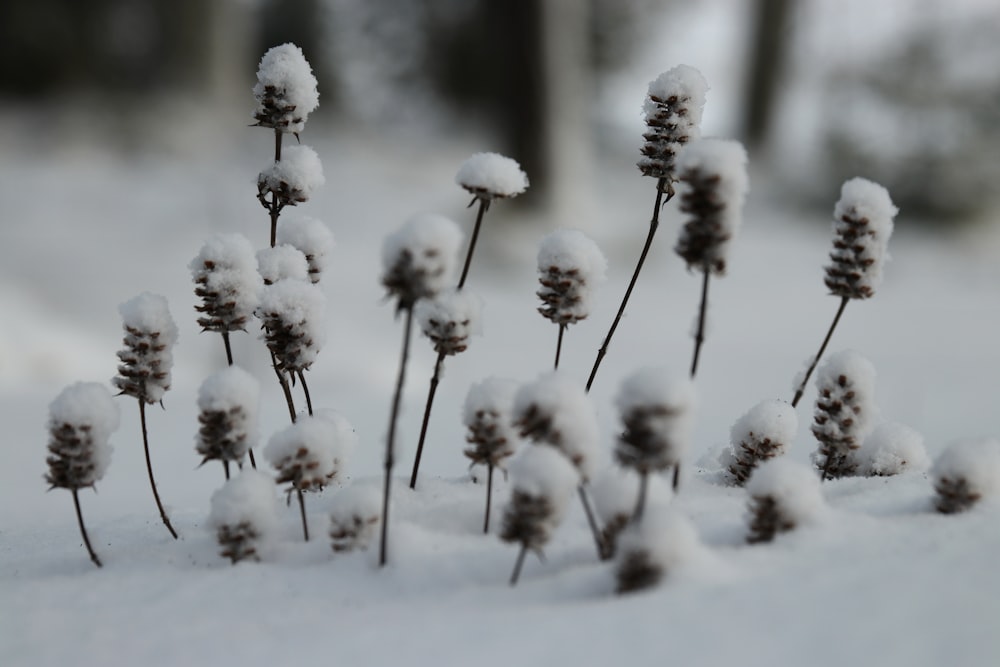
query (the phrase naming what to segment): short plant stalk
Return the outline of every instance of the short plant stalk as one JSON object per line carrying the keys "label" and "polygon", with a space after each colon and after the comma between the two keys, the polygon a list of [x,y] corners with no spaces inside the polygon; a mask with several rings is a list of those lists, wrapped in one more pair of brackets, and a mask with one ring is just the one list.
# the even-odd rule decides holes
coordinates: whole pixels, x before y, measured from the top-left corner
{"label": "short plant stalk", "polygon": [[566,329],[566,324],[560,324],[559,328],[555,358],[554,363],[554,370],[558,370],[564,334]]}
{"label": "short plant stalk", "polygon": [[71,489],[78,523],[85,546],[93,563],[98,567],[102,567],[102,563],[96,553],[93,549],[86,530],[79,500],[78,489]]}
{"label": "short plant stalk", "polygon": [[805,391],[807,384],[819,361],[826,349],[839,322],[849,300],[849,297],[843,297],[834,319],[823,341],[817,354],[812,361],[796,392],[791,406],[796,407],[800,401]]}
{"label": "short plant stalk", "polygon": [[290,414],[291,422],[295,423],[297,419],[294,403],[289,384],[286,378],[279,367],[277,359],[273,352],[271,354],[272,364],[285,397],[287,406]]}
{"label": "short plant stalk", "polygon": [[473,232],[470,243],[464,263],[460,279],[457,288],[461,289],[465,284],[476,244],[484,215],[488,209],[490,204],[490,199],[478,198],[479,206]]}
{"label": "short plant stalk", "polygon": [[380,567],[386,566],[388,553],[388,536],[389,504],[391,489],[391,474],[394,463],[394,451],[396,430],[409,353],[413,314],[412,305],[406,309],[402,349],[399,371],[390,414],[389,430],[387,438],[384,468],[384,478],[382,520],[379,563]]}
{"label": "short plant stalk", "polygon": [[224,343],[227,360],[227,364],[230,366],[234,366],[234,363],[231,345],[229,333],[228,331],[222,331],[221,334]]}
{"label": "short plant stalk", "polygon": [[439,384],[445,357],[444,353],[439,353],[435,364],[434,371],[431,379],[420,432],[416,454],[409,485],[411,489],[415,489],[420,463],[428,429],[430,416],[437,388]]}
{"label": "short plant stalk", "polygon": [[492,487],[494,468],[492,464],[488,464],[486,500],[486,504],[483,533],[488,535],[491,509]]}
{"label": "short plant stalk", "polygon": [[313,415],[313,408],[310,394],[308,386],[305,379],[304,372],[300,370],[297,374],[302,387],[303,391],[306,401],[308,414],[311,416]]}
{"label": "short plant stalk", "polygon": [[710,270],[707,265],[703,267],[703,279],[697,327],[695,338],[695,343],[690,374],[692,380],[696,375],[702,346],[705,339],[705,331],[710,274]]}
{"label": "short plant stalk", "polygon": [[296,488],[297,498],[300,510],[300,514],[303,528],[304,539],[307,543],[309,540],[309,534],[306,514],[304,496],[302,489]]}
{"label": "short plant stalk", "polygon": [[632,522],[638,522],[642,517],[645,507],[648,488],[648,472],[644,470],[639,472],[639,487],[637,501],[632,517]]}
{"label": "short plant stalk", "polygon": [[148,475],[153,495],[162,520],[164,524],[174,539],[178,539],[178,535],[172,526],[170,521],[161,503],[153,473],[149,448],[146,418],[145,404],[143,400],[139,399],[139,406],[141,427]]}
{"label": "short plant stalk", "polygon": [[595,515],[591,506],[584,482],[578,486],[578,494],[594,539],[596,549],[600,560],[607,560],[610,556],[609,551],[605,543]]}
{"label": "short plant stalk", "polygon": [[230,478],[230,465],[228,460],[222,460],[222,464],[224,469],[225,479],[228,481]]}
{"label": "short plant stalk", "polygon": [[516,586],[521,572],[528,549],[527,545],[522,545],[517,557],[509,583],[511,587]]}

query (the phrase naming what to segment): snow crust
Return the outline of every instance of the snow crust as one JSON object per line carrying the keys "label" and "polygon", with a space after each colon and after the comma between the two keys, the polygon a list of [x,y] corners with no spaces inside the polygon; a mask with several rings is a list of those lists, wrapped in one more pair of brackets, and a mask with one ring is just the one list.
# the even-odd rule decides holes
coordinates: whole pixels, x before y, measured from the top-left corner
{"label": "snow crust", "polygon": [[309,266],[308,261],[302,251],[291,245],[285,244],[261,249],[256,254],[257,269],[265,284],[273,284],[285,279],[304,281],[309,281]]}
{"label": "snow crust", "polygon": [[280,161],[271,161],[258,175],[258,186],[261,190],[281,193],[282,202],[291,205],[309,200],[314,190],[326,184],[321,161],[315,150],[308,146],[299,145],[285,148]]}
{"label": "snow crust", "polygon": [[90,486],[103,478],[110,464],[113,449],[109,442],[111,435],[120,427],[120,408],[105,385],[94,382],[77,382],[64,388],[49,405],[49,429],[55,431],[63,425],[69,425],[77,430],[88,429],[91,447],[88,461],[94,466],[88,472],[88,479],[82,481],[82,486]]}
{"label": "snow crust", "polygon": [[469,336],[482,334],[482,315],[483,301],[479,296],[466,288],[461,290],[450,288],[442,291],[432,298],[419,300],[415,306],[415,315],[423,333],[435,342],[437,351],[449,354],[462,351],[467,347]]}
{"label": "snow crust", "polygon": [[268,96],[267,87],[274,88],[283,106],[292,107],[284,118],[289,123],[281,129],[285,132],[297,134],[302,131],[308,115],[319,106],[318,83],[300,47],[290,42],[270,48],[263,56],[259,64],[257,75],[258,80],[253,89],[253,93],[258,102],[258,113],[263,110],[264,101]]}
{"label": "snow crust", "polygon": [[561,453],[552,447],[533,445],[523,447],[511,462],[509,468],[511,489],[535,497],[543,497],[549,501],[553,514],[553,523],[558,523],[577,487],[580,480],[577,470]]}
{"label": "snow crust", "polygon": [[329,256],[335,245],[334,236],[331,230],[319,220],[309,217],[286,217],[281,218],[278,223],[276,233],[276,241],[278,245],[286,244],[298,249],[305,257],[308,263],[308,271],[311,282],[315,283],[319,282],[322,274],[328,264]]}
{"label": "snow crust", "polygon": [[189,265],[194,281],[210,293],[218,294],[218,301],[225,306],[225,313],[218,313],[216,308],[207,314],[211,317],[220,314],[224,315],[224,330],[231,331],[235,328],[244,328],[238,324],[251,318],[258,303],[260,291],[263,285],[257,266],[255,251],[249,240],[242,234],[215,234],[203,245],[198,254]]}
{"label": "snow crust", "polygon": [[488,200],[496,198],[512,198],[524,192],[529,185],[527,176],[517,161],[494,152],[480,152],[469,157],[460,167],[455,178],[457,184],[479,197]]}
{"label": "snow crust", "polygon": [[457,253],[461,245],[463,236],[460,228],[455,222],[441,215],[424,213],[415,215],[407,220],[400,228],[385,237],[382,247],[382,261],[385,272],[390,272],[407,256],[412,264],[412,269],[421,276],[423,285],[431,296],[436,294],[451,284],[453,275],[457,262]]}
{"label": "snow crust", "polygon": [[272,477],[262,472],[245,466],[240,473],[228,481],[211,495],[211,507],[208,519],[209,526],[214,530],[224,526],[234,527],[242,523],[250,523],[263,540],[276,533],[279,525],[279,504],[276,485]]}
{"label": "snow crust", "polygon": [[863,464],[863,473],[870,476],[890,476],[910,472],[922,472],[930,467],[931,461],[926,451],[922,434],[907,425],[895,422],[884,422],[875,427],[864,442],[860,454]]}
{"label": "snow crust", "polygon": [[970,492],[986,497],[994,497],[1000,495],[1000,439],[993,437],[977,437],[957,440],[951,443],[936,459],[931,470],[931,475],[936,486],[943,479],[953,480],[964,479],[968,485]]}

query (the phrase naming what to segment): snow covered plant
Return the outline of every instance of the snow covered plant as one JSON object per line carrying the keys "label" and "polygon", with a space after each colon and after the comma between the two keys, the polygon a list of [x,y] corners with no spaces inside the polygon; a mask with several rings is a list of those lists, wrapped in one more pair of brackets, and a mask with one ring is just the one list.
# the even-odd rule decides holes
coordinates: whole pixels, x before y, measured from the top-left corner
{"label": "snow covered plant", "polygon": [[641,150],[643,156],[637,164],[643,175],[657,178],[656,196],[647,236],[638,259],[631,279],[607,334],[599,350],[586,384],[587,391],[591,388],[602,360],[607,353],[612,338],[622,318],[658,228],[661,205],[665,193],[668,201],[674,194],[673,183],[676,179],[675,170],[675,158],[683,146],[699,137],[701,117],[708,85],[698,70],[686,65],[679,65],[662,74],[649,84],[648,93],[644,106],[647,130],[643,137],[645,142]]}
{"label": "snow covered plant", "polygon": [[538,270],[541,287],[537,294],[544,304],[537,309],[543,316],[559,326],[554,368],[558,369],[563,337],[567,326],[586,319],[590,313],[593,291],[606,277],[607,261],[600,249],[594,241],[578,230],[559,229],[546,236],[540,244],[537,257]]}
{"label": "snow covered plant", "polygon": [[304,256],[307,261],[309,281],[315,284],[320,281],[322,273],[326,267],[329,255],[334,247],[334,236],[327,226],[317,219],[306,217],[296,217],[280,220],[277,231],[277,244],[282,245],[286,244],[299,250]]}
{"label": "snow covered plant", "polygon": [[785,401],[774,399],[760,402],[738,419],[732,427],[730,437],[730,448],[724,451],[721,460],[733,484],[742,486],[746,483],[755,468],[763,462],[782,455],[794,439],[798,428],[798,419],[794,408]]}
{"label": "snow covered plant", "polygon": [[286,149],[281,158],[270,163],[258,174],[258,199],[264,207],[268,209],[276,219],[285,206],[293,206],[308,201],[315,189],[322,186],[325,182],[321,161],[315,151],[307,146],[293,146]]}
{"label": "snow covered plant", "polygon": [[276,485],[271,477],[261,472],[247,469],[226,483],[212,495],[208,524],[215,532],[216,538],[222,549],[220,555],[231,560],[233,564],[243,560],[260,561],[261,551],[275,534],[278,527],[278,514]]}
{"label": "snow covered plant", "polygon": [[704,340],[709,282],[711,274],[724,275],[727,267],[730,242],[742,224],[742,207],[749,187],[746,169],[747,155],[743,145],[736,141],[717,139],[701,139],[684,148],[677,159],[677,178],[685,185],[681,194],[680,210],[690,216],[681,230],[675,250],[686,262],[689,270],[700,270],[703,274],[701,297],[695,337],[695,345],[690,374],[694,377],[697,370],[700,350]]}
{"label": "snow covered plant", "polygon": [[857,452],[877,416],[877,410],[874,400],[875,369],[871,362],[859,353],[852,350],[846,350],[831,356],[819,370],[816,383],[818,392],[813,423],[812,432],[819,442],[819,447],[814,455],[814,460],[823,480],[858,474],[860,462]]}
{"label": "snow covered plant", "polygon": [[931,473],[937,496],[935,506],[938,512],[945,514],[957,513],[970,509],[981,500],[1000,495],[1000,440],[990,437],[959,440],[952,443],[939,456],[934,463]]}
{"label": "snow covered plant", "polygon": [[860,451],[860,457],[862,461],[862,472],[868,476],[891,476],[913,471],[924,471],[930,467],[930,460],[924,446],[923,436],[915,430],[903,424],[892,422],[885,422],[877,426],[865,440]]}
{"label": "snow covered plant", "polygon": [[820,487],[820,482],[809,467],[779,457],[763,463],[755,469],[746,486],[749,497],[747,518],[749,529],[747,540],[751,544],[772,541],[777,534],[789,531],[802,524],[816,519],[823,511],[824,503]]}
{"label": "snow covered plant", "polygon": [[257,306],[262,283],[253,247],[245,236],[238,234],[219,234],[207,241],[189,265],[195,285],[195,295],[201,299],[201,304],[194,307],[201,315],[197,320],[203,331],[220,333],[224,343],[228,364],[234,364],[229,334],[234,331],[244,331]]}
{"label": "snow covered plant", "polygon": [[354,486],[340,491],[334,497],[330,514],[330,522],[329,535],[333,551],[339,553],[366,549],[374,536],[379,521],[380,499],[377,489],[370,487],[358,487]]}
{"label": "snow covered plant", "polygon": [[104,384],[80,382],[66,387],[50,405],[48,425],[50,435],[47,462],[49,470],[44,478],[51,488],[63,488],[71,491],[80,531],[92,562],[98,567],[102,565],[89,540],[82,516],[78,492],[82,488],[94,487],[104,475],[110,463],[112,449],[109,443],[110,435],[118,429],[120,422],[120,411]]}
{"label": "snow covered plant", "polygon": [[[640,482],[638,474],[632,469],[615,466],[607,468],[597,477],[592,486],[595,511],[602,524],[602,535],[607,557],[613,557],[617,549],[617,540],[622,531],[630,524],[635,513],[636,499],[639,495]],[[670,493],[669,488],[662,484],[659,477],[649,479],[650,484],[647,490],[647,504],[667,502]]]}
{"label": "snow covered plant", "polygon": [[690,522],[668,506],[654,506],[638,521],[630,523],[619,537],[617,559],[615,572],[618,594],[629,593],[653,587],[659,584],[664,576],[684,563],[693,560],[700,546],[698,534]]}
{"label": "snow covered plant", "polygon": [[471,386],[463,407],[463,421],[468,430],[466,441],[470,444],[462,453],[471,460],[470,467],[476,465],[487,465],[486,505],[483,532],[488,533],[489,529],[493,474],[495,468],[504,466],[506,459],[514,454],[517,443],[517,432],[513,425],[512,415],[514,400],[518,387],[514,381],[496,377],[491,377]]}
{"label": "snow covered plant", "polygon": [[278,472],[277,484],[290,484],[288,493],[296,492],[300,509],[304,538],[308,542],[309,536],[303,492],[319,491],[338,478],[344,467],[344,448],[341,428],[333,420],[320,416],[303,417],[272,436],[264,450],[265,457]]}
{"label": "snow covered plant", "polygon": [[274,284],[285,279],[304,281],[310,281],[309,264],[305,254],[297,248],[288,244],[281,244],[273,247],[263,248],[256,253],[257,269],[265,286]]}
{"label": "snow covered plant", "polygon": [[167,300],[162,296],[145,292],[119,306],[119,311],[123,319],[124,337],[124,349],[118,352],[119,361],[118,374],[112,381],[122,394],[138,399],[141,428],[148,475],[153,495],[163,523],[174,538],[178,537],[161,503],[153,473],[150,455],[145,406],[159,402],[162,406],[163,395],[171,387],[172,349],[178,338],[178,329],[169,311]]}
{"label": "snow covered plant", "polygon": [[624,381],[616,398],[616,402],[624,428],[618,439],[614,457],[623,467],[635,470],[639,476],[640,482],[634,513],[636,520],[642,516],[647,490],[648,474],[674,468],[673,488],[677,490],[681,462],[689,444],[696,400],[694,386],[688,378],[674,375],[663,368],[645,367],[632,374]]}
{"label": "snow covered plant", "polygon": [[830,255],[831,262],[826,268],[825,283],[833,295],[841,297],[840,305],[824,340],[798,384],[792,405],[797,406],[813,371],[821,358],[850,299],[866,299],[872,297],[881,280],[883,265],[888,256],[887,247],[894,225],[894,218],[898,211],[885,188],[871,181],[861,178],[855,178],[843,183],[840,198],[835,206],[833,228],[834,234],[833,249]]}
{"label": "snow covered plant", "polygon": [[510,580],[511,587],[517,584],[526,554],[530,550],[542,557],[542,550],[560,523],[574,489],[580,480],[577,472],[564,456],[550,447],[527,447],[512,462],[510,468],[512,489],[510,501],[505,509],[500,537],[505,542],[520,543],[521,547]]}
{"label": "snow covered plant", "polygon": [[196,450],[203,458],[201,465],[212,460],[222,461],[226,479],[230,479],[230,463],[235,462],[242,467],[243,460],[256,444],[258,437],[257,421],[259,398],[259,383],[253,376],[237,366],[230,366],[209,376],[202,384],[198,392],[199,422],[200,426],[196,441]]}
{"label": "snow covered plant", "polygon": [[455,179],[457,184],[472,194],[474,198],[469,205],[479,201],[479,206],[473,232],[458,285],[459,290],[463,287],[466,281],[484,215],[493,200],[512,198],[524,192],[528,186],[528,179],[518,162],[508,157],[492,152],[481,152],[471,156],[460,166]]}

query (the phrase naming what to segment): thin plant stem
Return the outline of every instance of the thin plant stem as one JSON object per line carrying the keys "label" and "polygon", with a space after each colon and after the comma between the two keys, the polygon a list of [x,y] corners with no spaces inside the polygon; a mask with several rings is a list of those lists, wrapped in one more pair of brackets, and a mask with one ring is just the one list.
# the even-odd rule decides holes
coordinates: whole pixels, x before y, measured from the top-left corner
{"label": "thin plant stem", "polygon": [[297,373],[299,379],[306,399],[308,415],[313,416],[313,408],[310,393],[304,376],[304,372],[300,370]]}
{"label": "thin plant stem", "polygon": [[675,493],[678,491],[679,487],[680,480],[681,464],[678,462],[674,467],[673,475],[672,480],[672,488]]}
{"label": "thin plant stem", "polygon": [[[252,468],[256,470],[257,468],[254,455],[252,448],[248,448],[248,453]],[[242,464],[241,467],[242,469]]]}
{"label": "thin plant stem", "polygon": [[648,486],[648,471],[643,470],[639,472],[639,488],[637,500],[632,517],[632,522],[637,522],[641,519],[644,512],[646,501]]}
{"label": "thin plant stem", "polygon": [[566,324],[560,324],[559,328],[555,358],[554,363],[554,370],[558,370],[561,353],[563,338],[566,328]]}
{"label": "thin plant stem", "polygon": [[599,527],[597,520],[590,503],[585,484],[581,483],[578,487],[578,494],[594,539],[597,552],[600,560],[605,560],[610,557]]}
{"label": "thin plant stem", "polygon": [[518,554],[509,583],[511,587],[516,586],[518,581],[528,548],[526,544],[523,544]]}
{"label": "thin plant stem", "polygon": [[486,499],[486,506],[483,533],[488,535],[489,529],[491,507],[492,487],[494,468],[493,464],[488,464]]}
{"label": "thin plant stem", "polygon": [[174,539],[178,539],[178,535],[172,526],[170,521],[161,503],[153,473],[150,454],[146,421],[145,402],[139,398],[139,406],[141,427],[148,475],[153,495],[162,520],[168,530]]}
{"label": "thin plant stem", "polygon": [[225,477],[227,481],[230,480],[230,464],[228,460],[222,459],[222,463],[224,470]]}
{"label": "thin plant stem", "polygon": [[85,527],[78,495],[78,488],[71,489],[78,523],[84,543],[88,551],[91,561],[98,567],[102,567],[101,561],[92,547]]}
{"label": "thin plant stem", "polygon": [[[280,214],[280,210],[278,206],[278,198],[277,193],[273,193],[271,206],[269,208],[269,212],[271,224],[270,231],[270,246],[273,248],[276,244],[276,230],[278,218]],[[283,134],[279,129],[275,128],[275,138],[274,161],[278,163],[281,159],[282,141]]]}
{"label": "thin plant stem", "polygon": [[228,366],[233,366],[234,363],[231,345],[229,333],[228,331],[222,331],[221,334],[224,344],[226,353],[227,361]]}
{"label": "thin plant stem", "polygon": [[489,199],[476,197],[473,203],[478,199],[480,205],[478,210],[473,232],[461,275],[457,288],[461,290],[466,281],[472,258],[477,241],[484,214],[488,210],[490,203]]}
{"label": "thin plant stem", "polygon": [[696,376],[701,349],[705,338],[705,329],[709,286],[711,273],[709,268],[706,264],[703,268],[703,278],[697,328],[695,338],[695,344],[690,373],[692,379]]}
{"label": "thin plant stem", "polygon": [[445,357],[445,353],[439,353],[435,364],[434,371],[431,379],[420,432],[416,454],[409,485],[411,489],[415,489],[421,459],[429,424],[429,420],[437,388],[439,384],[444,361]]}
{"label": "thin plant stem", "polygon": [[388,534],[389,504],[391,488],[391,475],[395,454],[394,450],[396,429],[405,379],[406,368],[408,360],[413,316],[413,309],[412,304],[405,308],[406,312],[400,365],[390,415],[389,429],[386,446],[382,517],[381,537],[379,562],[380,568],[386,565],[388,552]]}
{"label": "thin plant stem", "polygon": [[300,510],[301,519],[303,528],[304,539],[307,543],[309,540],[309,534],[306,515],[304,495],[300,488],[296,487],[297,498]]}
{"label": "thin plant stem", "polygon": [[657,184],[657,190],[653,213],[647,237],[636,265],[634,272],[619,308],[606,337],[599,351],[587,382],[586,389],[589,392],[601,363],[608,350],[612,338],[624,313],[631,294],[634,288],[650,248],[659,224],[659,217],[661,206],[672,198],[672,191],[667,197],[666,202],[663,201],[664,189],[667,185],[667,178],[659,178]]}
{"label": "thin plant stem", "polygon": [[293,399],[287,379],[279,368],[278,362],[275,354],[271,351],[272,366],[274,369],[286,400],[287,405],[292,423],[296,422],[297,418]]}
{"label": "thin plant stem", "polygon": [[839,322],[849,300],[849,297],[842,297],[842,299],[833,321],[823,341],[817,354],[811,363],[796,392],[791,406],[796,407],[803,395],[807,384],[820,359],[825,351],[832,337],[834,331]]}

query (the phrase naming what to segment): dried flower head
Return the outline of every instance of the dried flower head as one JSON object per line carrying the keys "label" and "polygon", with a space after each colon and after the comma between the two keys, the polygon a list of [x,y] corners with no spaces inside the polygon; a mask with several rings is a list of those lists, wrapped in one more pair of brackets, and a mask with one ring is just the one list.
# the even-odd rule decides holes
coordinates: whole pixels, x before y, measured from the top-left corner
{"label": "dried flower head", "polygon": [[273,128],[282,132],[297,134],[302,131],[308,115],[319,106],[319,97],[317,81],[301,49],[291,42],[270,48],[261,59],[253,92],[258,105],[253,115],[257,126]]}
{"label": "dried flower head", "polygon": [[755,469],[746,486],[749,497],[747,518],[749,526],[747,541],[751,543],[770,542],[777,534],[789,531],[804,523],[814,520],[823,511],[824,503],[820,487],[820,481],[809,467],[779,457],[763,463]]}
{"label": "dried flower head", "polygon": [[540,553],[561,521],[567,505],[579,480],[577,473],[565,458],[550,447],[527,447],[511,464],[512,495],[504,513],[500,537],[503,541],[520,543],[525,549]]}
{"label": "dried flower head", "polygon": [[237,366],[231,366],[209,376],[202,384],[198,392],[199,422],[200,426],[196,441],[196,451],[204,457],[202,463],[212,460],[241,463],[249,449],[255,446],[258,438],[257,423],[259,396],[259,383],[253,376]]}
{"label": "dried flower head", "polygon": [[869,430],[877,412],[874,400],[875,369],[871,362],[855,351],[847,350],[831,356],[818,372],[816,381],[818,392],[812,430],[820,445],[813,458],[824,479],[837,478],[857,474],[859,462],[856,454]]}
{"label": "dried flower head", "polygon": [[289,483],[293,489],[301,491],[318,491],[336,479],[343,467],[341,445],[338,428],[332,421],[319,416],[311,417],[301,417],[298,421],[273,435],[264,450],[264,455],[278,472],[277,484]]}
{"label": "dried flower head", "polygon": [[278,519],[276,486],[272,478],[265,474],[251,469],[245,469],[211,496],[211,510],[208,523],[215,532],[217,540],[222,548],[220,555],[230,559],[233,564],[245,560],[260,561],[261,551],[278,528]]}
{"label": "dried flower head", "polygon": [[313,283],[318,283],[327,263],[328,256],[334,246],[334,236],[327,226],[318,220],[310,217],[282,218],[277,227],[277,244],[287,244],[299,250],[304,255],[307,262],[309,280]]}
{"label": "dried flower head", "polygon": [[700,546],[698,535],[689,521],[668,507],[655,506],[645,513],[639,521],[632,523],[619,535],[615,573],[618,593],[628,593],[654,587],[670,572],[692,559]]}
{"label": "dried flower head", "polygon": [[277,361],[278,370],[290,373],[296,373],[309,369],[318,355],[325,338],[325,297],[320,289],[311,283],[295,280],[282,280],[264,288],[257,312],[264,332],[262,337]]}
{"label": "dried flower head", "polygon": [[467,350],[471,334],[481,334],[481,319],[482,301],[478,296],[468,290],[447,289],[430,299],[422,299],[416,305],[415,314],[423,332],[432,342],[437,353],[445,355],[454,355]]}
{"label": "dried flower head", "polygon": [[503,198],[512,198],[524,192],[528,186],[528,177],[515,160],[496,153],[483,152],[474,154],[461,165],[456,176],[456,183],[480,199],[486,201]]}
{"label": "dried flower head", "polygon": [[203,302],[194,309],[203,315],[197,319],[202,330],[221,333],[244,330],[257,305],[262,284],[253,248],[247,238],[240,234],[219,234],[208,240],[189,265],[195,285],[195,293]]}
{"label": "dried flower head", "polygon": [[635,372],[623,382],[616,400],[624,427],[616,445],[615,456],[620,464],[641,473],[657,472],[679,464],[688,446],[694,407],[696,402],[693,383],[685,376],[673,375],[663,368],[647,367]]}
{"label": "dried flower head", "polygon": [[[274,213],[278,213],[286,206],[293,206],[308,201],[313,191],[325,183],[322,164],[316,152],[308,146],[292,146],[284,150],[281,161],[272,161],[258,176],[258,199],[265,208]],[[268,195],[272,195],[272,201],[267,200]]]}
{"label": "dried flower head", "polygon": [[463,409],[463,421],[468,430],[466,440],[470,445],[463,452],[471,461],[471,465],[481,465],[502,467],[504,461],[515,452],[517,443],[517,432],[513,425],[512,416],[515,395],[518,387],[516,382],[496,377],[491,377],[473,385],[468,392]]}
{"label": "dried flower head", "polygon": [[380,496],[377,489],[370,487],[352,487],[339,491],[334,498],[330,518],[329,535],[333,551],[339,553],[366,549],[375,535],[380,519]]}
{"label": "dried flower head", "polygon": [[1000,440],[991,437],[959,440],[950,444],[935,462],[931,472],[937,497],[935,503],[937,511],[944,514],[951,514],[968,510],[985,498],[1000,495]]}
{"label": "dried flower head", "polygon": [[756,467],[763,462],[783,454],[794,438],[798,428],[798,419],[794,408],[785,401],[775,399],[760,402],[738,420],[732,427],[730,437],[730,445],[725,462],[727,471],[734,483],[741,486],[745,484]]}
{"label": "dried flower head", "polygon": [[112,449],[109,443],[110,435],[119,428],[120,420],[119,408],[106,387],[102,384],[81,382],[66,387],[50,405],[48,425],[50,435],[47,462],[49,470],[44,478],[51,488],[63,488],[72,490],[94,486],[104,475],[110,463]]}
{"label": "dried flower head", "polygon": [[145,292],[118,307],[123,319],[124,337],[124,349],[118,352],[119,361],[118,374],[112,381],[122,394],[131,396],[150,404],[161,401],[164,394],[171,386],[172,349],[178,338],[178,330],[169,312],[167,301],[161,296]]}
{"label": "dried flower head", "polygon": [[604,281],[608,262],[599,248],[589,237],[577,230],[563,229],[554,232],[545,237],[540,246],[537,258],[539,278],[541,289],[536,293],[544,304],[537,309],[546,318],[559,325],[573,324],[586,318],[590,313],[593,292],[597,285]]}
{"label": "dried flower head", "polygon": [[662,74],[649,84],[648,95],[644,105],[647,129],[643,137],[645,142],[641,150],[643,156],[637,164],[643,175],[667,179],[669,192],[670,182],[676,180],[674,172],[676,156],[683,146],[699,137],[701,120],[708,84],[698,70],[686,65],[679,65]]}
{"label": "dried flower head", "polygon": [[891,201],[888,191],[880,185],[862,178],[855,178],[843,183],[840,199],[835,206],[833,249],[830,255],[831,264],[826,267],[825,283],[833,295],[851,299],[864,299],[872,297],[881,280],[882,268],[887,256],[887,245],[893,229],[893,220],[898,211]]}
{"label": "dried flower head", "polygon": [[456,256],[462,237],[461,231],[456,223],[442,216],[431,214],[420,214],[411,218],[399,229],[385,238],[382,248],[383,273],[382,284],[388,290],[389,296],[397,298],[397,310],[410,309],[420,299],[433,297],[450,282],[456,262]]}
{"label": "dried flower head", "polygon": [[863,464],[863,474],[870,476],[891,476],[913,471],[926,471],[931,463],[925,448],[923,436],[915,430],[903,424],[894,422],[885,422],[878,425],[865,440],[860,453]]}

